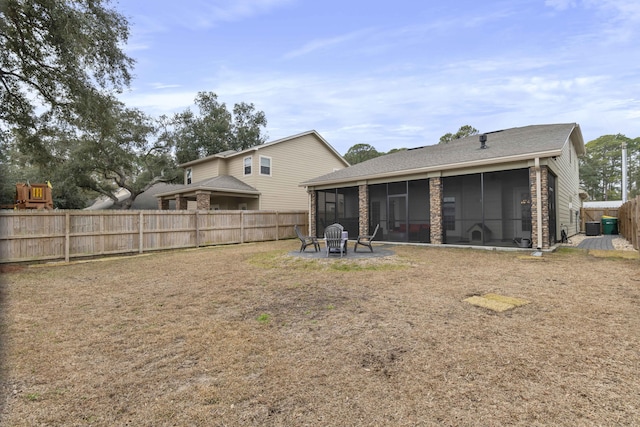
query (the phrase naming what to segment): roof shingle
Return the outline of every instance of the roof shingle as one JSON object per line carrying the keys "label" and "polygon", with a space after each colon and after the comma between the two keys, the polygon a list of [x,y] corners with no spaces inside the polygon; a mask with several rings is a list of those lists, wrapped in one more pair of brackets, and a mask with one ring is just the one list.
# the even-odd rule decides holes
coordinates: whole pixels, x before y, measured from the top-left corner
{"label": "roof shingle", "polygon": [[320,185],[324,183],[336,182],[373,177],[407,171],[429,170],[455,164],[463,164],[467,162],[485,161],[499,163],[509,157],[530,155],[535,158],[536,154],[561,151],[574,130],[578,128],[579,140],[583,143],[578,124],[572,123],[567,124],[534,125],[484,133],[487,135],[486,148],[481,149],[478,135],[466,137],[443,144],[432,145],[396,152],[378,157],[304,182],[300,185]]}

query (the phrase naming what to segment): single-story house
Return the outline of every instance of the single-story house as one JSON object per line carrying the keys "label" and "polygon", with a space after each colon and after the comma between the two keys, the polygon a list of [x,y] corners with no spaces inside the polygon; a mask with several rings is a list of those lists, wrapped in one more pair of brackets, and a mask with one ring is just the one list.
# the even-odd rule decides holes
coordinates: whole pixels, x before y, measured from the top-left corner
{"label": "single-story house", "polygon": [[170,209],[170,202],[174,202],[175,209],[206,210],[309,210],[307,192],[297,184],[301,181],[346,168],[349,164],[318,132],[312,130],[239,151],[230,150],[185,163],[180,165],[184,170],[184,183],[155,195],[157,199],[159,209]]}
{"label": "single-story house", "polygon": [[545,249],[559,241],[563,230],[570,235],[575,234],[581,205],[578,157],[586,153],[579,124],[567,123],[519,127],[480,134],[440,144],[399,151],[301,182],[310,195],[311,234],[322,236],[325,226],[336,222],[341,223],[351,236],[369,234],[380,224],[377,239],[385,241],[488,246],[515,246]]}

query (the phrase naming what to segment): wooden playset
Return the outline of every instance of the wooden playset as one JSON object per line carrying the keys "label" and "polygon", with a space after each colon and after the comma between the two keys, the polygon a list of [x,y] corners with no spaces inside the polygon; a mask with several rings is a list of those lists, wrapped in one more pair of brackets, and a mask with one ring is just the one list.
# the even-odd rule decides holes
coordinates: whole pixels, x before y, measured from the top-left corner
{"label": "wooden playset", "polygon": [[15,209],[53,209],[52,189],[51,184],[49,182],[36,184],[24,183],[17,183],[16,186]]}

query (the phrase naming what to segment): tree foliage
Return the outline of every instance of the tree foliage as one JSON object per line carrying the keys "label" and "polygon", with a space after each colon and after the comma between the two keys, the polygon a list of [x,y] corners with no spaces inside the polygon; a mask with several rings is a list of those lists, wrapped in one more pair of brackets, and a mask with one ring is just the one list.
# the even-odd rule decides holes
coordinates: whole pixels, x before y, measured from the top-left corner
{"label": "tree foliage", "polygon": [[620,134],[615,135],[605,135],[585,144],[586,154],[580,160],[580,176],[582,188],[589,194],[591,200],[622,200],[622,144],[625,143],[627,147],[628,185],[628,197],[634,197],[640,193],[640,138],[632,139]]}
{"label": "tree foliage", "polygon": [[102,90],[119,90],[131,81],[130,69],[134,61],[124,54],[121,48],[126,42],[129,36],[127,19],[108,6],[109,0],[3,0],[0,4],[0,103],[3,107],[0,111],[0,122],[9,127],[32,127],[41,115],[61,121],[71,122],[90,113],[92,102],[103,95]]}
{"label": "tree foliage", "polygon": [[[122,50],[129,36],[128,21],[110,6],[110,0],[2,0],[0,4],[0,129],[0,158],[3,183],[11,182],[10,186],[2,185],[3,201],[12,200],[14,183],[28,180],[53,181],[55,207],[82,207],[88,192],[109,197],[120,207],[129,208],[137,196],[158,182],[172,182],[179,176],[175,161],[183,162],[227,150],[240,150],[265,142],[266,136],[262,133],[266,123],[265,115],[251,104],[238,103],[230,113],[214,93],[200,92],[196,98],[199,114],[187,110],[171,119],[163,117],[155,121],[137,109],[128,108],[115,99],[115,94],[130,84],[133,61]],[[123,187],[132,195],[123,202],[118,201],[116,194]]]}
{"label": "tree foliage", "polygon": [[[101,195],[113,199],[115,207],[129,208],[137,196],[158,182],[173,182],[178,175],[170,144],[160,138],[155,121],[137,109],[129,109],[114,98],[104,97],[94,107],[92,118],[84,123],[82,128],[58,126],[44,126],[31,133],[19,128],[7,133],[1,159],[7,163],[7,174],[12,186],[3,189],[3,200],[8,199],[16,182],[38,182],[51,181],[53,185],[54,206],[61,208],[84,208],[89,199]],[[131,197],[120,202],[115,194],[122,188],[128,190]],[[29,150],[27,155],[23,150],[32,143],[38,146],[38,151]]]}
{"label": "tree foliage", "polygon": [[216,94],[212,92],[199,92],[195,99],[195,104],[198,108],[198,115],[189,108],[181,113],[176,114],[172,120],[173,130],[167,131],[166,137],[175,143],[177,163],[182,163],[229,150],[234,150],[238,151],[262,144],[267,140],[262,129],[266,127],[267,121],[264,112],[255,110],[254,104],[240,103],[234,105],[233,112],[229,111],[225,103],[220,103]]}
{"label": "tree foliage", "polygon": [[[0,3],[0,127],[6,133],[3,142],[3,160],[6,164],[11,184],[29,179],[50,180],[54,183],[54,206],[68,208],[81,207],[85,204],[86,189],[97,187],[89,184],[99,175],[98,156],[106,151],[113,151],[112,163],[122,161],[121,170],[127,170],[130,159],[115,156],[116,152],[106,142],[121,137],[113,134],[107,139],[106,132],[119,130],[110,125],[110,113],[117,110],[113,105],[113,95],[130,84],[133,61],[122,50],[128,39],[129,31],[127,19],[110,7],[110,0],[5,0]],[[87,165],[79,165],[80,159],[87,160]]]}
{"label": "tree foliage", "polygon": [[444,144],[449,142],[453,140],[460,139],[469,136],[476,135],[479,131],[473,127],[469,125],[462,125],[459,129],[455,134],[449,133],[442,136],[439,141],[439,144]]}
{"label": "tree foliage", "polygon": [[74,177],[70,174],[65,162],[50,161],[46,164],[32,161],[32,156],[23,154],[16,148],[15,137],[11,132],[3,132],[0,144],[0,204],[9,206],[15,204],[15,196],[16,184],[21,182],[42,183],[49,181],[53,184],[52,196],[55,207],[65,209],[80,209],[86,207],[92,195],[76,185]]}
{"label": "tree foliage", "polygon": [[364,144],[360,143],[353,146],[347,151],[343,157],[352,165],[366,161],[380,156],[384,154],[379,152],[372,146],[368,144]]}
{"label": "tree foliage", "polygon": [[[77,140],[69,154],[69,160],[67,166],[79,187],[92,190],[113,200],[116,207],[129,208],[138,196],[155,184],[161,182],[173,182],[179,177],[172,155],[170,142],[157,137],[156,122],[139,110],[128,108],[113,98],[107,98],[95,120]],[[123,201],[118,200],[115,193],[122,188],[129,191],[130,197]]]}

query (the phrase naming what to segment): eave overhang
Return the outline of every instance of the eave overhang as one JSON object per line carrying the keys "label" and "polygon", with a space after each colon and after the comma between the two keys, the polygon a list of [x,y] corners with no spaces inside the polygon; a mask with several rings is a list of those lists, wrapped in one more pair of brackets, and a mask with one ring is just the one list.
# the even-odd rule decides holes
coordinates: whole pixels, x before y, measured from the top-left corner
{"label": "eave overhang", "polygon": [[169,192],[160,193],[155,195],[158,198],[170,198],[179,194],[182,195],[194,195],[198,192],[202,191],[211,193],[213,195],[221,195],[243,197],[258,198],[262,194],[258,191],[242,190],[235,190],[217,187],[199,186],[190,187],[176,190]]}

